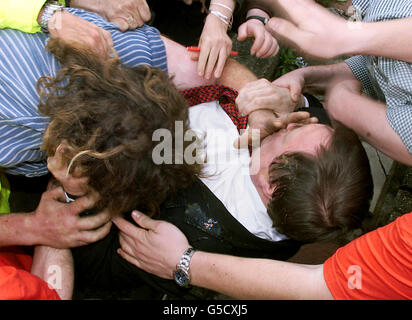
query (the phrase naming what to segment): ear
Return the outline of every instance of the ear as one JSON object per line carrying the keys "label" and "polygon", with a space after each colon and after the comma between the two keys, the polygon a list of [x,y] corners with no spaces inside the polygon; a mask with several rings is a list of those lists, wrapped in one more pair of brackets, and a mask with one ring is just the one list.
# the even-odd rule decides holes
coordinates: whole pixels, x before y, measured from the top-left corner
{"label": "ear", "polygon": [[261,179],[260,184],[260,188],[261,198],[264,203],[265,207],[268,207],[268,205],[270,201],[272,198],[273,191],[275,190],[275,186],[270,186],[268,177],[264,177],[266,178]]}
{"label": "ear", "polygon": [[265,198],[266,197],[270,200],[272,197],[272,195],[276,187],[275,185],[271,186],[270,187],[269,181],[270,180],[266,179],[265,180],[262,187]]}

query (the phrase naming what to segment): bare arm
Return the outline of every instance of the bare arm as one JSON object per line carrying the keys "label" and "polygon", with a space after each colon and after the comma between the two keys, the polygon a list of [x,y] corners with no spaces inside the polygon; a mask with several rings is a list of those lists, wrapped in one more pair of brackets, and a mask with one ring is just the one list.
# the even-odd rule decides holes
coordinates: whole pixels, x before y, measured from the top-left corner
{"label": "bare arm", "polygon": [[59,249],[43,246],[38,246],[35,248],[32,266],[31,273],[48,282],[49,288],[52,288],[56,290],[62,300],[68,300],[72,298],[74,283],[74,268],[72,255],[70,249]]}
{"label": "bare arm", "polygon": [[198,74],[197,69],[197,62],[191,59],[191,55],[184,46],[166,37],[161,36],[166,48],[169,75],[174,77],[173,80],[178,89],[182,90],[199,86],[214,84],[222,84],[227,86],[236,90],[240,90],[246,83],[257,80],[257,78],[249,69],[233,59],[228,59],[222,74],[219,79],[214,78],[206,79]]}
{"label": "bare arm", "polygon": [[[190,269],[192,284],[214,290],[236,298],[253,299],[331,299],[332,297],[325,283],[322,265],[318,266],[301,265],[264,259],[251,259],[201,252],[196,252],[192,258]],[[183,252],[190,246],[183,233],[173,225],[166,222],[153,220],[140,213],[134,213],[133,220],[144,229],[135,226],[122,218],[115,218],[114,223],[121,229],[119,254],[129,262],[142,269],[163,278],[172,279],[174,270]]]}
{"label": "bare arm", "polygon": [[0,216],[0,246],[21,245],[46,245],[58,248],[66,248],[79,246],[94,242],[102,238],[109,232],[111,225],[110,219],[111,217],[109,211],[104,211],[94,216],[86,217],[80,217],[79,214],[85,210],[94,207],[95,199],[88,197],[82,197],[71,203],[63,203],[64,196],[62,188],[56,188],[43,193],[41,200],[36,210],[30,213],[13,213]]}
{"label": "bare arm", "polygon": [[[352,78],[346,79],[332,85],[328,95],[326,107],[330,116],[339,121],[356,132],[367,142],[393,159],[408,165],[412,165],[412,156],[407,150],[399,135],[393,130],[388,121],[386,114],[386,104],[374,100],[366,96],[361,94],[361,85],[353,75]],[[410,106],[403,106],[406,108]]]}
{"label": "bare arm", "polygon": [[311,266],[265,259],[251,259],[201,252],[196,252],[193,257],[190,267],[191,276],[193,285],[207,288],[224,294],[237,299],[333,299],[324,279],[322,265]]}
{"label": "bare arm", "polygon": [[365,55],[382,56],[412,62],[412,45],[410,41],[410,32],[412,25],[412,18],[394,20],[383,22],[369,23],[358,21],[352,17],[349,22],[336,16],[312,0],[295,0],[292,5],[290,0],[260,0],[281,18],[272,18],[267,26],[274,37],[285,42],[294,47],[299,49],[307,55],[322,59],[328,59],[345,55]]}

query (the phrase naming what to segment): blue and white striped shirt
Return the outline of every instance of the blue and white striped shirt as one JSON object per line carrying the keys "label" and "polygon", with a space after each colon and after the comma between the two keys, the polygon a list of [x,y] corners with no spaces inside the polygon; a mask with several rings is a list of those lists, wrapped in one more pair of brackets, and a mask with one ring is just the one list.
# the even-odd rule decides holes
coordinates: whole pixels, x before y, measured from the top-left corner
{"label": "blue and white striped shirt", "polygon": [[[28,34],[9,29],[0,30],[0,165],[8,174],[24,175],[29,177],[43,175],[48,172],[44,152],[39,150],[44,133],[49,123],[49,118],[38,114],[39,95],[36,90],[36,82],[43,75],[55,76],[60,66],[55,57],[44,49],[49,37],[46,33]],[[117,52],[120,60],[125,64],[133,66],[144,64],[167,71],[167,63],[165,47],[157,29],[145,25],[138,29],[120,33],[116,25],[108,22],[97,14],[78,9],[68,8],[69,12],[79,17],[89,21],[110,32],[114,43],[114,48]]]}
{"label": "blue and white striped shirt", "polygon": [[[406,62],[384,57],[356,56],[345,60],[356,77],[362,82],[365,93],[372,97],[385,102],[387,107],[386,112],[387,119],[393,130],[399,135],[410,154],[412,154],[412,64]],[[352,4],[360,11],[363,21],[368,22],[375,22],[412,17],[412,0],[353,0]]]}

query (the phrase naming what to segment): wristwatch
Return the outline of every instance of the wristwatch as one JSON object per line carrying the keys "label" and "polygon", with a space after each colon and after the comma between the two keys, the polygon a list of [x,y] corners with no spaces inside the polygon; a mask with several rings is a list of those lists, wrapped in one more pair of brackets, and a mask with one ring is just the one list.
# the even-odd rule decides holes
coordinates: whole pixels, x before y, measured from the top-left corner
{"label": "wristwatch", "polygon": [[48,31],[48,25],[50,20],[54,13],[58,11],[62,11],[64,7],[65,6],[56,1],[47,1],[44,6],[44,10],[41,17],[40,22],[41,29],[42,31],[47,33]]}
{"label": "wristwatch", "polygon": [[247,21],[251,19],[255,19],[261,21],[265,26],[268,22],[269,20],[270,19],[266,18],[260,16],[256,16],[252,15],[253,16],[248,16],[245,21]]}
{"label": "wristwatch", "polygon": [[190,284],[190,282],[189,267],[191,259],[196,250],[193,248],[189,248],[187,249],[186,249],[177,265],[177,269],[174,273],[174,279],[177,284],[182,287],[188,287]]}

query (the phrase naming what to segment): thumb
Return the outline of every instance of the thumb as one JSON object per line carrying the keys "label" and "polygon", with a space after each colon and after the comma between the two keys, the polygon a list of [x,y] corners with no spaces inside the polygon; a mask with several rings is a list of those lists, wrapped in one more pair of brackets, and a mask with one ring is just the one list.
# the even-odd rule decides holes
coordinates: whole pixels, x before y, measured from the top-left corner
{"label": "thumb", "polygon": [[129,25],[125,19],[121,18],[115,18],[109,21],[114,24],[118,27],[121,32],[125,32],[129,27]]}
{"label": "thumb", "polygon": [[300,97],[302,93],[302,88],[300,84],[296,82],[291,82],[289,88],[291,97],[293,101],[293,102],[297,103],[298,102]]}
{"label": "thumb", "polygon": [[247,25],[248,24],[244,23],[238,28],[238,35],[237,40],[240,41],[245,41],[243,40],[247,39],[248,35],[247,30]]}
{"label": "thumb", "polygon": [[276,38],[289,44],[294,43],[300,43],[301,39],[303,36],[303,32],[299,29],[292,23],[284,19],[275,17],[270,19],[266,26],[267,30]]}
{"label": "thumb", "polygon": [[134,210],[132,213],[132,217],[136,224],[145,229],[151,230],[155,230],[159,222],[150,218],[146,215],[140,212],[141,211]]}

